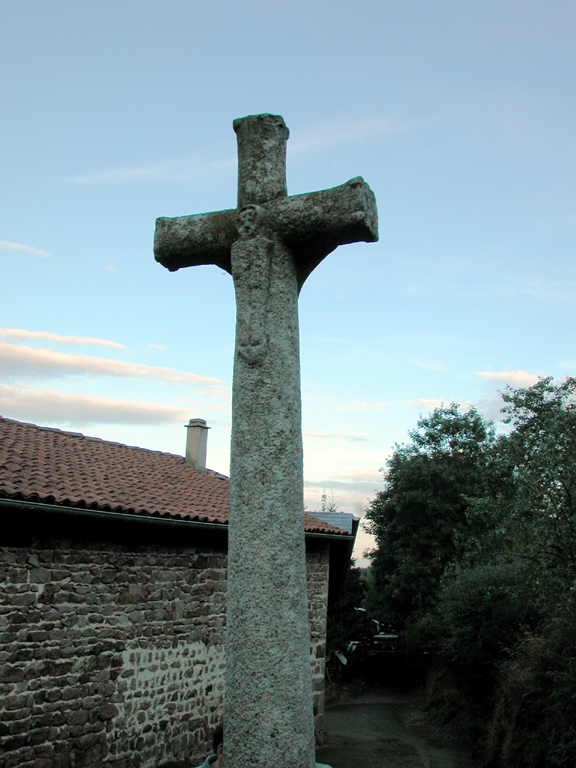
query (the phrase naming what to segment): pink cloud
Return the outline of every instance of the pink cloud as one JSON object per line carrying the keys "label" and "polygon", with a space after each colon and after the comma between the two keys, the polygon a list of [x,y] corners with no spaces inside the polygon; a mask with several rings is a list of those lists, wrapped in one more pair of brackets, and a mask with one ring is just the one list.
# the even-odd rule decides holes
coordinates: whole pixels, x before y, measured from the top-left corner
{"label": "pink cloud", "polygon": [[41,424],[54,424],[81,425],[97,423],[152,425],[173,422],[184,422],[189,419],[188,409],[145,403],[118,401],[81,395],[56,392],[22,389],[6,386],[0,386],[0,414],[6,417]]}
{"label": "pink cloud", "polygon": [[87,375],[108,376],[137,379],[152,378],[171,383],[185,382],[215,384],[224,383],[220,379],[202,376],[166,367],[149,366],[144,364],[87,355],[75,355],[8,343],[0,342],[0,375],[7,377],[58,377],[68,375],[83,376]]}

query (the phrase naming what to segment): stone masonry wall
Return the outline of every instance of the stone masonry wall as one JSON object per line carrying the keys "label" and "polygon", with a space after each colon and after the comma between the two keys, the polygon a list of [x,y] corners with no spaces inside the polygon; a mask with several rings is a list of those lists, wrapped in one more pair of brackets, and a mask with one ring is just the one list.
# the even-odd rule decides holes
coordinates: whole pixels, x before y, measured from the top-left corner
{"label": "stone masonry wall", "polygon": [[307,553],[307,575],[309,614],[311,637],[311,655],[314,711],[316,739],[319,743],[323,743],[323,720],[324,712],[325,678],[326,640],[328,596],[329,559],[327,550]]}
{"label": "stone masonry wall", "polygon": [[[222,550],[200,551],[188,546],[90,544],[59,540],[0,548],[0,768],[76,768],[106,766],[117,768],[146,768],[172,762],[190,766],[200,763],[210,749],[210,737],[222,714],[225,657],[226,557]],[[315,552],[308,554],[308,575],[315,714],[318,728],[322,723],[328,562],[326,555]]]}

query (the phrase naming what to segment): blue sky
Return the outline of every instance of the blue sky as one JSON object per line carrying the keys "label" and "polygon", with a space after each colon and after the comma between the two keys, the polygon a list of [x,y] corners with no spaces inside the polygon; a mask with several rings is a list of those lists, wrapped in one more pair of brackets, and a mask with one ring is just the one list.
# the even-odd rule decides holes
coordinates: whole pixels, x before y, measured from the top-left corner
{"label": "blue sky", "polygon": [[[300,299],[306,507],[318,510],[323,489],[346,511],[361,512],[383,483],[380,472],[395,442],[403,442],[421,413],[454,400],[498,419],[498,390],[507,385],[529,385],[540,375],[576,375],[575,144],[574,60],[576,9],[572,2],[499,0],[449,1],[252,0],[75,2],[4,2],[0,34],[2,151],[0,155],[0,415],[172,453],[184,452],[186,420],[200,416],[210,423],[208,465],[227,473],[235,311],[232,278],[214,266],[169,273],[152,259],[154,219],[231,208],[236,206],[236,142],[232,119],[265,111],[283,115],[291,132],[286,163],[289,195],[333,187],[361,174],[376,193],[380,219],[380,242],[340,247],[307,280]],[[357,553],[370,542],[361,535]]]}

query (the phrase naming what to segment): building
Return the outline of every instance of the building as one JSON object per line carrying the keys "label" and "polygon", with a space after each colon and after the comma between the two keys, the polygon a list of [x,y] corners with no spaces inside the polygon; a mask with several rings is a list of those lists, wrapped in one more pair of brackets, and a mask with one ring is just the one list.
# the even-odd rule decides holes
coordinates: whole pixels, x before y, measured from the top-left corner
{"label": "building", "polygon": [[[197,764],[207,751],[210,734],[222,715],[225,627],[228,478],[205,468],[207,428],[200,419],[190,422],[186,458],[0,418],[0,740],[0,764],[5,768],[76,768],[105,765],[120,768]],[[356,529],[350,533],[306,514],[305,523],[316,729],[322,731],[326,615],[329,592],[336,593],[351,555]]]}

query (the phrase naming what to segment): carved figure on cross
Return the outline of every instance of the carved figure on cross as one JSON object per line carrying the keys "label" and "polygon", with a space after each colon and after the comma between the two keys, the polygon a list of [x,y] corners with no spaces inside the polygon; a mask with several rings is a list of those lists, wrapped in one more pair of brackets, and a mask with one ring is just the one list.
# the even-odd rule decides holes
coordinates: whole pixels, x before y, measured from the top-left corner
{"label": "carved figure on cross", "polygon": [[224,761],[227,768],[267,768],[277,764],[289,768],[314,768],[314,728],[305,555],[298,315],[297,298],[307,276],[336,246],[359,241],[372,242],[378,240],[376,203],[372,191],[360,176],[332,189],[289,197],[286,188],[286,144],[289,132],[282,117],[266,114],[234,120],[238,143],[238,209],[182,217],[157,219],[154,246],[155,259],[172,271],[188,266],[215,264],[233,275],[237,310],[232,413],[227,608]]}

